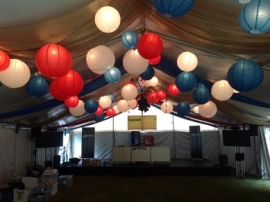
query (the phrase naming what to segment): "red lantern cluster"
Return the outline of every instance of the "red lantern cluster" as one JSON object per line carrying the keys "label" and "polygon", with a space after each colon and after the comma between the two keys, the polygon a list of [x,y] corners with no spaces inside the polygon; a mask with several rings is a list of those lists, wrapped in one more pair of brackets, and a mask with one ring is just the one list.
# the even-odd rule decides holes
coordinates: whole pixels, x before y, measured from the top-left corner
{"label": "red lantern cluster", "polygon": [[4,51],[0,50],[0,71],[2,71],[8,68],[10,64],[10,59],[9,57]]}
{"label": "red lantern cluster", "polygon": [[176,84],[170,84],[168,88],[168,90],[169,94],[174,95],[174,96],[179,94],[180,92],[181,91],[177,88]]}
{"label": "red lantern cluster", "polygon": [[162,100],[166,99],[166,95],[167,96],[165,91],[163,90],[158,90],[156,93],[156,97],[158,100]]}
{"label": "red lantern cluster", "polygon": [[114,109],[112,108],[107,108],[106,113],[106,115],[110,117],[115,116],[115,114],[116,114]]}
{"label": "red lantern cluster", "polygon": [[38,50],[35,57],[35,61],[37,68],[41,73],[44,76],[49,77],[54,79],[57,78],[61,77],[65,75],[71,70],[72,64],[72,58],[69,52],[63,47],[57,44],[51,44],[53,43],[45,45]]}
{"label": "red lantern cluster", "polygon": [[98,106],[98,108],[95,112],[94,114],[99,115],[101,115],[103,112],[103,110],[101,106]]}
{"label": "red lantern cluster", "polygon": [[149,64],[151,65],[155,65],[159,63],[161,59],[161,55],[158,55],[158,56],[152,59],[149,59]]}
{"label": "red lantern cluster", "polygon": [[161,54],[163,47],[163,43],[159,36],[153,33],[149,33],[142,35],[139,40],[137,47],[138,51],[143,58],[148,59],[152,59],[157,57]]}
{"label": "red lantern cluster", "polygon": [[54,80],[50,85],[49,89],[50,93],[54,98],[58,100],[63,101],[69,98],[67,97],[69,96],[64,95],[60,90],[59,92],[58,86],[56,80]]}
{"label": "red lantern cluster", "polygon": [[69,107],[73,108],[77,106],[79,102],[79,98],[75,95],[70,97],[66,99],[65,100],[65,104],[68,108]]}
{"label": "red lantern cluster", "polygon": [[156,104],[159,100],[156,96],[156,92],[153,91],[153,92],[148,93],[146,98],[147,98],[148,103],[152,104]]}

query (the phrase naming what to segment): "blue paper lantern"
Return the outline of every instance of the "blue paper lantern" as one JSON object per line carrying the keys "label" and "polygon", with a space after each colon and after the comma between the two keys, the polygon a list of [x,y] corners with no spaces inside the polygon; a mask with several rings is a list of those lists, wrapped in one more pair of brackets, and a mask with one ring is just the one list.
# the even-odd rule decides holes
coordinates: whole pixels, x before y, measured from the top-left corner
{"label": "blue paper lantern", "polygon": [[164,17],[173,18],[177,18],[182,16],[188,13],[192,8],[195,2],[195,0],[152,0],[152,3],[157,12],[164,16]]}
{"label": "blue paper lantern", "polygon": [[49,91],[49,85],[48,83],[43,77],[39,76],[32,76],[29,80],[27,84],[26,85],[26,90],[29,95],[36,97],[40,97],[48,93]]}
{"label": "blue paper lantern", "polygon": [[102,113],[101,115],[97,115],[95,114],[93,115],[93,119],[97,122],[103,121],[105,118],[105,114]]}
{"label": "blue paper lantern", "polygon": [[227,79],[232,88],[241,92],[248,92],[255,89],[256,88],[262,83],[264,77],[264,73],[263,70],[260,65],[256,62],[249,59],[243,59],[233,64],[228,71],[227,75]]}
{"label": "blue paper lantern", "polygon": [[122,35],[121,39],[122,43],[126,48],[131,49],[136,47],[138,40],[138,36],[136,32],[132,31],[127,31]]}
{"label": "blue paper lantern", "polygon": [[116,83],[120,80],[121,76],[121,73],[119,69],[115,67],[109,67],[109,68],[105,70],[104,75],[104,79],[109,83]]}
{"label": "blue paper lantern", "polygon": [[96,111],[98,108],[98,104],[95,100],[91,99],[90,99],[86,101],[84,107],[86,112],[91,113],[97,112]]}
{"label": "blue paper lantern", "polygon": [[113,94],[108,94],[108,95],[111,99],[111,103],[114,103],[116,100],[116,96]]}
{"label": "blue paper lantern", "polygon": [[200,84],[199,84],[197,88],[193,91],[193,99],[196,103],[200,104],[204,104],[208,102],[210,100],[211,96],[211,94],[208,88],[207,89],[204,85]]}
{"label": "blue paper lantern", "polygon": [[270,29],[270,2],[269,2],[265,0],[254,0],[244,6],[240,13],[239,18],[239,22],[242,29],[246,32],[252,34],[263,34],[269,31]]}
{"label": "blue paper lantern", "polygon": [[149,64],[147,68],[141,75],[140,73],[140,77],[144,80],[149,80],[153,77],[155,73],[154,68],[150,65]]}
{"label": "blue paper lantern", "polygon": [[186,102],[181,102],[177,104],[176,110],[179,116],[183,117],[189,114],[191,110],[191,109],[190,105]]}
{"label": "blue paper lantern", "polygon": [[192,90],[196,86],[197,82],[197,80],[195,76],[190,72],[183,72],[181,73],[176,77],[175,82],[176,85],[179,90],[184,92],[188,92]]}

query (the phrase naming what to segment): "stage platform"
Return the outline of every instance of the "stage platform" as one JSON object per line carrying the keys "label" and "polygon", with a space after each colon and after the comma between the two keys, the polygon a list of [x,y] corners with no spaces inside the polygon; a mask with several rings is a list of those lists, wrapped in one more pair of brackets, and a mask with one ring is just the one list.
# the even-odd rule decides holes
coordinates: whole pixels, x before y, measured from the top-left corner
{"label": "stage platform", "polygon": [[86,167],[74,166],[62,166],[58,169],[60,175],[115,175],[136,176],[145,175],[143,176],[152,175],[179,175],[202,176],[220,176],[229,175],[229,167],[225,166],[221,167],[217,164],[208,160],[204,159],[200,160],[188,159],[171,159],[171,163],[155,163],[151,164],[147,162],[126,163],[122,163],[106,164],[106,162],[101,164],[103,166],[90,166]]}

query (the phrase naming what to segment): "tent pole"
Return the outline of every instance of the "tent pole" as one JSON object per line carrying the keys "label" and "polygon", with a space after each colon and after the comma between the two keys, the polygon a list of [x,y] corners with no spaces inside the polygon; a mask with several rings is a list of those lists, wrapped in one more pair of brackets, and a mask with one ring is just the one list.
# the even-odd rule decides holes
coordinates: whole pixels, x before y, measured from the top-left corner
{"label": "tent pole", "polygon": [[172,115],[172,119],[173,133],[173,158],[176,158],[176,151],[175,136],[175,126],[174,119],[174,115]]}

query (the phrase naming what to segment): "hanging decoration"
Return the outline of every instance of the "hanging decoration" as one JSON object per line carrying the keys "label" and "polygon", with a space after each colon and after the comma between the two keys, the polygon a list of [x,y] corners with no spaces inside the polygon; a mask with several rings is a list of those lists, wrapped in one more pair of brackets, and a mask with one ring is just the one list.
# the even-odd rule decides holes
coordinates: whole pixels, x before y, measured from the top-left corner
{"label": "hanging decoration", "polygon": [[149,65],[148,66],[144,72],[140,74],[140,77],[144,80],[148,80],[152,79],[155,74],[155,71],[153,67]]}
{"label": "hanging decoration", "polygon": [[43,77],[39,76],[31,76],[27,84],[26,85],[26,90],[29,95],[35,97],[41,97],[49,92],[49,85],[47,81]]}
{"label": "hanging decoration", "polygon": [[236,2],[242,4],[246,4],[251,2],[252,1],[254,0],[233,0]]}
{"label": "hanging decoration", "polygon": [[5,51],[0,50],[0,71],[2,71],[8,68],[10,64],[10,59],[9,55],[4,52]]}
{"label": "hanging decoration", "polygon": [[120,15],[118,11],[114,8],[110,6],[104,6],[97,11],[95,15],[95,23],[98,29],[102,32],[107,33],[111,33],[118,29],[119,26],[121,21]]}
{"label": "hanging decoration", "polygon": [[197,80],[195,76],[190,72],[183,72],[181,73],[176,77],[175,82],[176,85],[179,90],[184,92],[188,92],[192,90],[193,90],[197,83]]}
{"label": "hanging decoration", "polygon": [[84,115],[85,111],[84,106],[84,102],[81,100],[79,100],[79,102],[77,106],[72,108],[73,107],[69,107],[69,109],[70,113],[74,116],[80,116]]}
{"label": "hanging decoration", "polygon": [[[79,103],[79,99],[78,96],[75,95],[70,97],[66,99],[65,100],[65,105],[68,107],[72,108],[76,107]],[[84,106],[85,108],[85,105]]]}
{"label": "hanging decoration", "polygon": [[97,115],[101,115],[103,112],[103,108],[102,107],[98,105],[98,106],[97,110],[93,113]]}
{"label": "hanging decoration", "polygon": [[199,106],[195,106],[193,109],[193,112],[197,114],[199,114]]}
{"label": "hanging decoration", "polygon": [[111,117],[115,116],[115,112],[113,108],[107,108],[106,111],[106,115],[110,117]]}
{"label": "hanging decoration", "polygon": [[104,75],[104,79],[109,83],[117,83],[121,78],[121,73],[119,69],[115,67],[110,67],[106,69]]}
{"label": "hanging decoration", "polygon": [[86,62],[89,69],[93,72],[97,74],[104,74],[105,70],[110,67],[113,67],[115,63],[115,56],[113,52],[109,47],[103,45],[99,45],[91,49],[87,52],[86,58]]}
{"label": "hanging decoration", "polygon": [[138,41],[138,34],[136,32],[132,31],[128,31],[124,32],[124,33],[121,38],[121,41],[124,46],[125,47],[129,49],[133,49],[137,47],[136,46]]}
{"label": "hanging decoration", "polygon": [[104,120],[105,118],[105,113],[104,115],[103,113],[99,115],[95,114],[94,113],[93,118],[96,122],[100,122]]}
{"label": "hanging decoration", "polygon": [[178,115],[182,117],[183,117],[189,114],[191,110],[190,105],[186,102],[181,102],[177,104],[176,110]]}
{"label": "hanging decoration", "polygon": [[116,100],[116,96],[113,94],[108,94],[109,98],[110,96],[111,102],[112,103],[114,103]]}
{"label": "hanging decoration", "polygon": [[163,16],[169,18],[177,18],[182,16],[186,14],[193,8],[195,1],[196,0],[152,0],[153,5],[157,12]]}
{"label": "hanging decoration", "polygon": [[198,84],[196,89],[193,92],[193,99],[196,103],[200,104],[204,104],[208,102],[210,100],[211,96],[211,94],[209,90],[204,85],[200,84]]}
{"label": "hanging decoration", "polygon": [[206,118],[210,118],[214,116],[217,112],[217,108],[215,103],[211,101],[210,101],[206,103],[207,104],[199,105],[199,111],[200,115]]}
{"label": "hanging decoration", "polygon": [[61,46],[57,44],[50,43],[41,47],[37,52],[35,57],[35,61],[37,69],[38,69],[43,76],[48,77],[55,79],[61,77],[65,75],[71,70],[72,64],[72,58],[68,50]]}
{"label": "hanging decoration", "polygon": [[253,90],[257,88],[262,83],[264,76],[264,72],[260,65],[256,62],[252,60],[248,59],[242,59],[235,63],[231,66],[227,73],[227,79],[231,87],[238,91],[243,92],[248,92]]}
{"label": "hanging decoration", "polygon": [[127,102],[130,110],[131,109],[135,109],[137,107],[137,103],[138,104],[136,99],[131,99],[133,100],[127,100]]}
{"label": "hanging decoration", "polygon": [[126,100],[122,99],[120,100],[119,100],[117,104],[117,108],[119,112],[125,112],[129,110],[128,102]]}
{"label": "hanging decoration", "polygon": [[165,91],[163,90],[159,90],[157,91],[156,92],[156,98],[161,101],[162,100],[166,99],[167,96]]}
{"label": "hanging decoration", "polygon": [[138,101],[138,110],[139,110],[143,112],[143,111],[146,112],[149,110],[150,106],[148,102],[145,94],[143,93]]}
{"label": "hanging decoration", "polygon": [[138,90],[136,85],[137,84],[128,82],[122,87],[121,92],[122,97],[126,100],[131,100],[136,98],[138,94]]}
{"label": "hanging decoration", "polygon": [[111,103],[112,103],[111,100],[110,96],[106,95],[105,96],[101,96],[99,99],[99,102],[98,102],[100,106],[104,109],[105,109],[109,107],[110,107]]}
{"label": "hanging decoration", "polygon": [[123,64],[124,68],[128,73],[133,74],[140,74],[144,72],[147,69],[148,65],[148,60],[144,59],[139,53],[137,49],[132,49],[128,51],[127,51],[124,56],[123,59]]}
{"label": "hanging decoration", "polygon": [[214,98],[220,101],[224,101],[229,99],[233,94],[233,89],[230,85],[227,80],[221,80],[216,82],[212,85],[211,92]]}
{"label": "hanging decoration", "polygon": [[158,55],[158,56],[152,59],[149,59],[149,64],[151,65],[155,65],[159,63],[161,59],[161,55]]}
{"label": "hanging decoration", "polygon": [[159,103],[157,102],[159,101],[156,96],[156,92],[155,91],[151,91],[153,92],[148,93],[146,98],[147,98],[148,103],[153,104]]}
{"label": "hanging decoration", "polygon": [[168,87],[168,93],[175,96],[179,94],[180,92],[181,91],[177,88],[176,84],[170,84]]}
{"label": "hanging decoration", "polygon": [[163,47],[163,43],[159,36],[153,33],[147,33],[143,35],[139,39],[137,47],[139,53],[143,58],[148,59],[152,59],[157,57],[161,54]]}
{"label": "hanging decoration", "polygon": [[69,96],[64,95],[63,93],[59,91],[58,87],[57,82],[55,79],[50,85],[49,90],[51,95],[56,99],[60,101],[62,101],[66,100]]}
{"label": "hanging decoration", "polygon": [[250,34],[255,34],[255,35],[267,33],[270,29],[270,19],[269,21],[270,15],[270,3],[266,0],[254,0],[256,1],[252,1],[244,6],[241,11],[239,17],[239,23],[242,29],[246,32]]}
{"label": "hanging decoration", "polygon": [[148,86],[152,86],[153,87],[157,86],[159,81],[158,82],[158,78],[154,76],[155,77],[153,77],[149,80],[146,81]]}
{"label": "hanging decoration", "polygon": [[173,106],[171,102],[167,101],[165,103],[164,101],[161,105],[161,110],[165,113],[171,113],[173,110]]}
{"label": "hanging decoration", "polygon": [[196,55],[190,52],[187,51],[182,53],[178,56],[177,61],[177,66],[178,66],[180,70],[187,72],[189,72],[193,70],[197,67],[198,63],[198,59],[197,59]]}
{"label": "hanging decoration", "polygon": [[113,107],[115,114],[119,114],[120,112],[117,107],[117,105],[114,105]]}
{"label": "hanging decoration", "polygon": [[95,113],[98,109],[99,106],[96,100],[92,99],[88,99],[85,103],[84,107],[86,111],[87,112],[91,114],[91,113]]}
{"label": "hanging decoration", "polygon": [[10,63],[9,67],[4,70],[0,71],[0,76],[2,84],[10,88],[19,88],[25,85],[26,85],[30,78],[30,73],[31,75],[29,68],[23,61],[16,59],[10,59]]}

